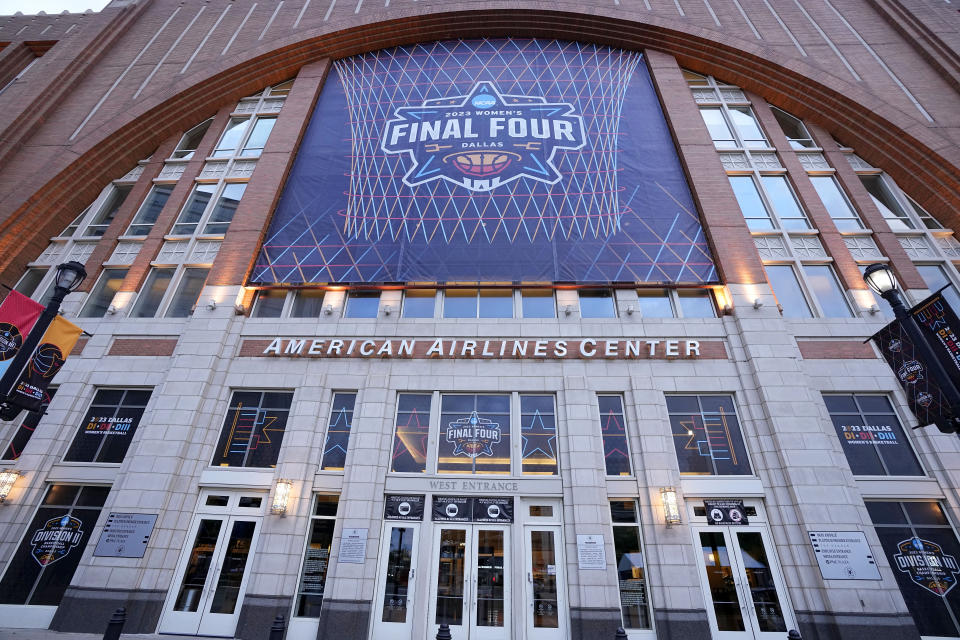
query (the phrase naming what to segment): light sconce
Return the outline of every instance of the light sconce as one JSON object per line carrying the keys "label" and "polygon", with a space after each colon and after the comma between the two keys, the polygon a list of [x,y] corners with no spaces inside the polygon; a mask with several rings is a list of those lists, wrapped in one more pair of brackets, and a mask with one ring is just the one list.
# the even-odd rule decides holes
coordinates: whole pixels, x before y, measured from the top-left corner
{"label": "light sconce", "polygon": [[662,487],[660,491],[664,512],[665,524],[669,527],[681,523],[681,517],[677,499],[677,495],[676,490],[672,487]]}
{"label": "light sconce", "polygon": [[635,310],[633,306],[628,306],[626,309],[626,313],[631,316],[634,314]]}
{"label": "light sconce", "polygon": [[872,304],[867,310],[870,315],[873,316],[880,312],[880,308],[876,304]]}
{"label": "light sconce", "polygon": [[756,298],[753,303],[753,308],[759,310],[764,304],[759,298]]}
{"label": "light sconce", "polygon": [[573,305],[567,305],[563,307],[564,315],[569,316],[573,313]]}
{"label": "light sconce", "polygon": [[239,302],[234,304],[234,311],[236,315],[243,315],[246,311],[244,304]]}
{"label": "light sconce", "polygon": [[4,502],[12,489],[16,481],[21,475],[18,470],[10,469],[6,469],[1,471],[0,472],[0,503]]}
{"label": "light sconce", "polygon": [[283,516],[286,514],[289,500],[293,484],[291,480],[281,479],[277,481],[271,508],[271,513]]}
{"label": "light sconce", "polygon": [[390,316],[393,310],[392,306],[390,305],[385,305],[383,308],[383,312],[385,316]]}
{"label": "light sconce", "polygon": [[107,309],[106,312],[108,315],[112,315],[116,314],[118,310],[116,306],[112,304],[110,304]]}
{"label": "light sconce", "polygon": [[208,310],[212,310],[216,309],[217,303],[215,299],[211,298],[207,305]]}
{"label": "light sconce", "polygon": [[333,313],[333,309],[332,305],[327,304],[322,307],[322,310],[325,315],[330,315]]}

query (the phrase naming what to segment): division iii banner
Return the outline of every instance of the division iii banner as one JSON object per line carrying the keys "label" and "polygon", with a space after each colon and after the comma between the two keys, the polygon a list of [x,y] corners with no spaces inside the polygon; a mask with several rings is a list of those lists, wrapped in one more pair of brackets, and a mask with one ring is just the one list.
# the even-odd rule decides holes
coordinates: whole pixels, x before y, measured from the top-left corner
{"label": "division iii banner", "polygon": [[319,99],[250,279],[256,284],[431,282],[714,282],[717,274],[680,163],[647,71],[639,53],[571,42],[506,39],[440,42],[383,50],[337,61]]}

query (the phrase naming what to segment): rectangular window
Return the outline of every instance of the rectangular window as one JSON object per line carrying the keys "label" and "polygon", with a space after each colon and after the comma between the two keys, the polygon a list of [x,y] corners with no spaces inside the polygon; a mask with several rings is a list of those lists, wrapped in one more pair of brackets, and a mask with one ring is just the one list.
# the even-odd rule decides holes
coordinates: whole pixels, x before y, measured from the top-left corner
{"label": "rectangular window", "polygon": [[615,555],[615,565],[617,569],[621,608],[622,622],[625,629],[650,629],[649,599],[647,592],[644,557],[637,517],[636,502],[632,500],[624,501],[612,501],[610,505]]}
{"label": "rectangular window", "polygon": [[4,460],[16,460],[20,456],[46,411],[56,392],[56,387],[49,387],[45,393],[42,401],[40,410],[27,413],[4,452],[2,458]]}
{"label": "rectangular window", "polygon": [[147,236],[154,225],[174,188],[172,184],[154,185],[142,204],[126,232],[126,235],[135,236]]}
{"label": "rectangular window", "polygon": [[154,317],[158,310],[175,272],[175,268],[152,268],[143,286],[130,315],[135,318]]}
{"label": "rectangular window", "polygon": [[[931,291],[935,291],[948,284],[952,283],[943,267],[939,265],[931,265],[915,264],[916,267],[927,286]],[[957,290],[957,286],[948,286],[943,290],[942,294],[954,311],[960,312],[960,295]]]}
{"label": "rectangular window", "polygon": [[881,395],[831,395],[824,395],[825,402],[853,475],[880,476],[923,476],[923,471],[909,443],[889,399]]}
{"label": "rectangular window", "polygon": [[960,589],[955,588],[960,556],[960,544],[940,504],[933,502],[867,502],[866,506],[903,597],[920,635],[924,637],[960,637]]}
{"label": "rectangular window", "polygon": [[791,147],[796,150],[801,150],[807,148],[813,148],[817,146],[802,121],[794,116],[776,107],[771,106],[771,110],[781,128]]}
{"label": "rectangular window", "polygon": [[834,273],[832,268],[828,265],[803,265],[803,270],[809,287],[819,304],[824,317],[852,317],[853,314]]}
{"label": "rectangular window", "polygon": [[728,111],[732,122],[737,133],[742,142],[744,147],[751,148],[767,148],[769,145],[750,107],[730,107]]}
{"label": "rectangular window", "polygon": [[523,318],[556,318],[556,308],[553,290],[549,289],[521,289],[521,310]]}
{"label": "rectangular window", "polygon": [[209,272],[208,268],[194,268],[185,268],[178,287],[168,307],[164,317],[173,318],[181,318],[190,316],[196,305]]}
{"label": "rectangular window", "polygon": [[444,318],[513,318],[513,295],[511,290],[493,289],[449,289],[444,292]]}
{"label": "rectangular window", "polygon": [[198,224],[202,217],[204,212],[217,188],[215,184],[197,184],[194,189],[186,204],[182,210],[172,230],[172,235],[192,235],[196,230]]}
{"label": "rectangular window", "polygon": [[885,219],[890,228],[895,231],[909,229],[913,229],[914,225],[902,206],[897,200],[892,191],[880,175],[860,175],[860,180],[869,193],[873,201]]}
{"label": "rectangular window", "polygon": [[440,431],[438,441],[438,473],[479,474],[509,474],[511,470],[510,395],[484,395],[442,394],[441,402]]}
{"label": "rectangular window", "polygon": [[379,313],[380,291],[350,291],[347,297],[346,308],[344,316],[348,318],[377,318]]}
{"label": "rectangular window", "polygon": [[714,303],[712,292],[708,289],[678,289],[676,291],[681,312],[683,318],[711,318],[716,317],[716,309]]}
{"label": "rectangular window", "polygon": [[150,389],[98,389],[73,441],[64,458],[66,462],[118,463],[122,462],[139,425],[151,394]]}
{"label": "rectangular window", "polygon": [[220,235],[225,234],[233,218],[239,203],[245,191],[246,183],[232,183],[226,185],[209,216],[202,233],[206,235]]}
{"label": "rectangular window", "polygon": [[391,460],[391,471],[402,473],[424,473],[426,469],[427,446],[430,424],[431,394],[422,394],[400,393],[398,397],[397,417],[395,423],[395,432]]}
{"label": "rectangular window", "polygon": [[550,395],[520,395],[520,431],[522,446],[522,474],[527,475],[558,475],[557,437],[557,430],[554,397]]}
{"label": "rectangular window", "polygon": [[250,118],[231,118],[212,154],[212,157],[227,157],[232,156],[238,147],[243,137],[250,122]]}
{"label": "rectangular window", "polygon": [[213,466],[262,467],[275,467],[278,458],[293,397],[293,392],[269,391],[245,391],[233,392],[213,460]]}
{"label": "rectangular window", "polygon": [[729,149],[736,148],[738,145],[726,121],[720,108],[700,108],[700,114],[717,149]]}
{"label": "rectangular window", "polygon": [[102,237],[115,217],[117,212],[131,191],[132,186],[114,186],[106,200],[100,208],[99,211],[92,221],[87,226],[83,235],[89,237]]}
{"label": "rectangular window", "polygon": [[338,496],[328,495],[316,495],[314,499],[314,508],[310,520],[309,535],[296,596],[296,617],[319,618],[322,604],[338,505]]}
{"label": "rectangular window", "polygon": [[213,120],[212,117],[194,127],[185,133],[178,144],[171,158],[186,160],[192,158],[203,137]]}
{"label": "rectangular window", "polygon": [[674,311],[669,290],[665,289],[640,289],[637,291],[638,299],[638,305],[641,317],[648,318],[672,318],[676,315]]}
{"label": "rectangular window", "polygon": [[48,268],[28,268],[24,274],[16,284],[14,290],[24,295],[29,297],[33,296],[42,280],[48,272]]}
{"label": "rectangular window", "polygon": [[864,226],[859,217],[833,176],[811,176],[810,179],[824,206],[837,227],[839,231],[864,229]]}
{"label": "rectangular window", "polygon": [[276,121],[276,117],[262,117],[257,119],[240,155],[244,157],[259,157],[263,150]]}
{"label": "rectangular window", "polygon": [[50,485],[7,568],[0,585],[0,604],[58,606],[73,577],[109,492],[109,487],[62,485]]}
{"label": "rectangular window", "polygon": [[605,461],[606,476],[628,476],[632,473],[629,454],[622,397],[618,395],[599,395],[598,400],[601,432]]}
{"label": "rectangular window", "polygon": [[720,395],[671,395],[666,398],[672,433],[681,475],[751,475],[751,469],[747,456],[732,396]]}
{"label": "rectangular window", "polygon": [[409,289],[404,292],[402,313],[402,317],[407,318],[433,318],[435,305],[436,293],[436,289]]}
{"label": "rectangular window", "polygon": [[128,269],[104,269],[97,283],[93,288],[80,312],[79,317],[95,318],[104,317],[115,296],[127,274]]}
{"label": "rectangular window", "polygon": [[322,470],[333,470],[340,471],[344,469],[348,447],[356,397],[356,392],[351,393],[335,393],[333,397],[333,403],[328,424],[321,467]]}
{"label": "rectangular window", "polygon": [[258,292],[251,316],[257,318],[277,318],[281,317],[284,305],[287,295],[287,291],[280,289],[265,289]]}
{"label": "rectangular window", "polygon": [[783,229],[809,229],[810,225],[793,192],[785,176],[781,175],[763,175],[760,179],[769,201]]}
{"label": "rectangular window", "polygon": [[783,317],[798,318],[809,318],[813,316],[808,303],[792,266],[786,265],[765,265],[765,270],[771,286],[782,311]]}
{"label": "rectangular window", "polygon": [[[300,318],[315,318],[319,317],[322,311],[325,294],[325,290],[309,289],[296,291],[291,312],[291,317]],[[278,312],[282,307],[282,299],[281,297]]]}
{"label": "rectangular window", "polygon": [[582,318],[612,318],[616,317],[616,312],[613,291],[609,289],[583,289],[578,292],[579,299],[580,313]]}
{"label": "rectangular window", "polygon": [[727,176],[733,190],[739,206],[750,230],[767,230],[775,228],[774,222],[761,197],[754,179],[750,176]]}

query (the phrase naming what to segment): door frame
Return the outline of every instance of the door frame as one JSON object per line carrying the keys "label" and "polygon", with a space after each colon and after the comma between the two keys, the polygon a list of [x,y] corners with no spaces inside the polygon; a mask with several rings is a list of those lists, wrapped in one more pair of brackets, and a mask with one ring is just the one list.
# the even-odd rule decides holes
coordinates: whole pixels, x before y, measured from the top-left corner
{"label": "door frame", "polygon": [[[525,640],[563,640],[568,638],[569,605],[566,592],[567,588],[566,561],[562,524],[545,522],[541,524],[527,521],[523,527],[523,562],[521,574],[523,578],[524,590],[523,606],[524,612],[522,630]],[[533,626],[534,597],[531,566],[532,562],[532,547],[529,534],[534,531],[551,531],[554,535],[557,592],[558,628],[537,628]]]}
{"label": "door frame", "polygon": [[[384,520],[381,532],[381,540],[377,566],[376,586],[370,626],[370,638],[377,638],[384,634],[399,640],[412,637],[417,616],[412,604],[417,601],[417,580],[419,556],[421,521]],[[389,551],[393,528],[409,528],[413,530],[413,538],[411,546],[410,575],[408,579],[407,598],[407,615],[404,623],[382,622],[382,609],[385,596],[386,576],[389,560]]]}

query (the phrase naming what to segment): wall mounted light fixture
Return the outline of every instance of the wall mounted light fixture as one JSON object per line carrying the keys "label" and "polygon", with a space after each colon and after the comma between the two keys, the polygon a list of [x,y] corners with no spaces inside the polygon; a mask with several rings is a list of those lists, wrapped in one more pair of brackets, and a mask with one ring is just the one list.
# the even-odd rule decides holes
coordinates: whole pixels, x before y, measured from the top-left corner
{"label": "wall mounted light fixture", "polygon": [[665,523],[668,527],[681,523],[681,517],[678,503],[676,490],[672,487],[662,487],[660,490],[664,513]]}
{"label": "wall mounted light fixture", "polygon": [[18,470],[10,469],[6,469],[1,471],[0,472],[0,503],[4,502],[12,489],[16,481],[21,475]]}
{"label": "wall mounted light fixture", "polygon": [[271,508],[271,513],[283,516],[287,513],[288,504],[293,484],[291,480],[279,479],[276,484],[273,501]]}

